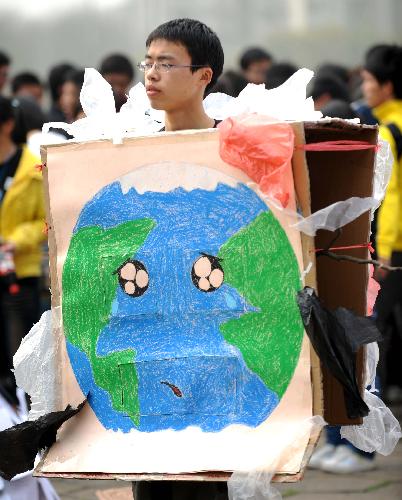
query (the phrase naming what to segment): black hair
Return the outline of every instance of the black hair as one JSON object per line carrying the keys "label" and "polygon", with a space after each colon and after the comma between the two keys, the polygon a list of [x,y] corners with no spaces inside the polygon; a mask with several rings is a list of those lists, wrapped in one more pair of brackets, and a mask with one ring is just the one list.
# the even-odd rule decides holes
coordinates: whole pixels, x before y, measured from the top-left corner
{"label": "black hair", "polygon": [[33,98],[20,96],[12,99],[12,104],[14,108],[16,117],[15,136],[20,139],[15,142],[25,142],[24,137],[29,132],[33,130],[41,130],[43,125],[47,121],[45,115],[38,103]]}
{"label": "black hair", "polygon": [[220,92],[224,93],[233,97],[237,97],[241,91],[245,88],[248,82],[240,73],[230,70],[228,70],[219,78],[217,82],[211,90],[211,92]]}
{"label": "black hair", "polygon": [[287,62],[282,63],[274,63],[268,70],[266,74],[266,88],[271,89],[275,88],[281,85],[296,72],[299,70],[294,64]]}
{"label": "black hair", "polygon": [[324,94],[329,94],[332,99],[339,99],[343,101],[350,102],[350,98],[347,85],[334,75],[327,75],[325,76],[319,76],[314,79],[312,85],[311,95],[314,100],[318,99],[320,97]]}
{"label": "black hair", "polygon": [[[184,18],[169,21],[159,26],[150,33],[146,41],[147,49],[154,40],[162,39],[181,44],[186,48],[191,58],[192,65],[205,66],[212,68],[213,73],[211,81],[206,88],[206,93],[214,86],[222,72],[224,61],[224,52],[220,41],[216,33],[203,23],[196,20]],[[196,72],[197,68],[190,68],[192,72]]]}
{"label": "black hair", "polygon": [[394,94],[396,98],[401,99],[402,97],[402,47],[395,45],[377,45],[369,49],[366,55],[364,68],[375,77],[380,84],[391,82],[393,85]]}
{"label": "black hair", "polygon": [[255,62],[266,61],[272,61],[272,57],[270,53],[263,49],[258,47],[254,47],[246,50],[242,55],[240,59],[240,66],[242,70],[247,70],[250,65]]}
{"label": "black hair", "polygon": [[0,51],[0,66],[6,66],[10,65],[11,61],[8,55],[3,52]]}
{"label": "black hair", "polygon": [[131,81],[133,80],[135,73],[133,66],[127,57],[121,54],[112,54],[103,59],[100,65],[99,71],[103,76],[107,74],[114,73],[127,75]]}
{"label": "black hair", "polygon": [[66,73],[63,80],[63,84],[67,82],[71,82],[75,84],[80,90],[84,82],[84,77],[85,71],[81,69],[72,69]]}
{"label": "black hair", "polygon": [[344,66],[338,64],[330,63],[322,63],[318,68],[316,72],[316,77],[320,76],[330,76],[328,77],[334,76],[340,80],[347,85],[349,84],[350,76],[350,72],[348,68]]}
{"label": "black hair", "polygon": [[65,77],[67,73],[74,69],[74,66],[68,63],[63,63],[53,67],[50,71],[48,81],[51,96],[53,103],[57,102],[60,96],[61,87],[64,82]]}
{"label": "black hair", "polygon": [[41,86],[41,83],[39,79],[35,74],[28,72],[23,72],[14,76],[11,82],[11,86],[12,92],[13,94],[17,93],[22,86],[27,85],[37,85]]}
{"label": "black hair", "polygon": [[33,99],[21,97],[10,99],[0,95],[0,125],[10,120],[14,120],[15,124],[12,134],[12,139],[14,143],[19,144],[25,143],[27,138],[27,133],[33,130],[41,130],[46,118],[40,107]]}
{"label": "black hair", "polygon": [[0,96],[0,125],[1,125],[7,122],[12,119],[15,119],[15,112],[12,103],[11,99],[8,98],[1,95]]}
{"label": "black hair", "polygon": [[15,99],[10,99],[6,97],[0,95],[0,126],[9,121],[12,120],[14,121],[14,127],[11,134],[11,140],[16,144],[21,144],[26,142],[26,138],[27,132],[23,120],[22,116],[17,108],[18,106]]}
{"label": "black hair", "polygon": [[348,102],[337,99],[333,99],[322,107],[321,111],[324,117],[329,116],[327,117],[332,117],[346,119],[351,119],[359,117]]}

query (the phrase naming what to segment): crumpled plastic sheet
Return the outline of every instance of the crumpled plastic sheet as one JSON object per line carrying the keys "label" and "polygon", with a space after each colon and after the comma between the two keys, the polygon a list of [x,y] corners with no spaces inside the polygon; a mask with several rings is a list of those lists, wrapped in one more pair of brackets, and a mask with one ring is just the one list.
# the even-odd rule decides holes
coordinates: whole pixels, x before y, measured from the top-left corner
{"label": "crumpled plastic sheet", "polygon": [[226,162],[247,173],[250,178],[257,182],[262,192],[275,199],[283,206],[287,205],[292,187],[291,176],[287,175],[291,168],[291,162],[294,146],[294,133],[290,124],[266,116],[254,114],[244,114],[237,117],[228,118],[219,125],[220,134],[219,140],[220,157]]}
{"label": "crumpled plastic sheet", "polygon": [[77,140],[82,141],[104,139],[112,139],[115,144],[122,143],[123,137],[131,135],[145,135],[153,133],[161,129],[164,125],[164,112],[152,109],[143,84],[139,83],[130,90],[127,101],[117,114],[115,107],[115,103],[111,85],[93,68],[86,68],[83,84],[80,95],[81,104],[86,117],[69,124],[62,122],[52,122],[44,124],[42,131],[46,134],[50,128],[63,129]]}
{"label": "crumpled plastic sheet", "polygon": [[376,371],[379,359],[379,350],[377,342],[372,342],[367,344],[366,343],[365,356],[365,387],[370,387],[371,392],[377,392],[375,384],[376,375]]}
{"label": "crumpled plastic sheet", "polygon": [[305,441],[309,436],[320,432],[321,429],[326,423],[321,416],[314,416],[301,422],[296,422],[294,426],[288,432],[280,447],[277,448],[275,457],[263,470],[243,471],[234,471],[228,482],[228,486],[229,500],[281,500],[282,496],[278,490],[272,485],[271,481],[285,451],[289,453],[292,449],[296,450],[300,445],[300,443]]}
{"label": "crumpled plastic sheet", "polygon": [[341,427],[341,436],[346,439],[359,449],[368,452],[377,452],[386,456],[392,453],[402,435],[400,424],[391,411],[379,397],[374,393],[378,391],[375,386],[376,370],[379,358],[379,351],[377,341],[366,345],[365,385],[371,389],[365,390],[364,399],[369,409],[369,414],[363,418],[363,424],[355,426],[345,426]]}
{"label": "crumpled plastic sheet", "polygon": [[59,341],[53,329],[59,327],[61,323],[61,308],[57,307],[43,313],[39,322],[35,324],[23,339],[13,359],[14,367],[14,373],[17,385],[30,395],[31,401],[31,408],[29,414],[29,420],[34,420],[48,413],[60,408],[61,400],[60,381],[61,373],[58,358]]}
{"label": "crumpled plastic sheet", "polygon": [[391,411],[380,398],[368,390],[365,390],[364,399],[370,410],[368,415],[363,418],[363,424],[356,426],[347,426],[341,427],[341,436],[346,439],[359,449],[368,452],[377,452],[386,456],[392,453],[402,435],[400,424]]}
{"label": "crumpled plastic sheet", "polygon": [[385,194],[391,175],[393,163],[393,157],[391,148],[389,143],[383,139],[379,139],[378,144],[379,147],[376,154],[375,172],[374,176],[373,191],[373,197],[376,201],[376,203],[373,207],[374,210],[378,208]]}
{"label": "crumpled plastic sheet", "polygon": [[213,93],[208,95],[204,101],[204,108],[207,114],[213,118],[223,120],[229,117],[237,116],[246,113],[257,113],[263,115],[269,116],[278,120],[313,121],[322,118],[322,112],[314,110],[314,103],[312,98],[306,98],[306,93],[307,85],[314,75],[314,72],[306,68],[302,68],[292,75],[287,81],[277,88],[267,90],[264,84],[259,85],[249,84],[241,91],[238,97],[232,97],[222,93]]}
{"label": "crumpled plastic sheet", "polygon": [[372,197],[361,198],[359,197],[351,197],[349,199],[332,204],[318,211],[307,217],[303,218],[298,222],[292,225],[292,227],[310,236],[315,236],[317,230],[322,229],[333,231],[351,222],[361,215],[377,206],[377,201]]}

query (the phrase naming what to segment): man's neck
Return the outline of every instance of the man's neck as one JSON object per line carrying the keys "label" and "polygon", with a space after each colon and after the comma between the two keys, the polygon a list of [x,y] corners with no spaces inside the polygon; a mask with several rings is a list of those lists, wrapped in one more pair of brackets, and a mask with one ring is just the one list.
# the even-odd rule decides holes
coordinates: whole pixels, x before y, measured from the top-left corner
{"label": "man's neck", "polygon": [[172,131],[194,129],[202,129],[214,127],[214,120],[205,113],[202,103],[201,105],[191,108],[187,108],[182,110],[168,111],[165,112],[165,131]]}
{"label": "man's neck", "polygon": [[17,149],[16,145],[7,137],[1,137],[0,135],[0,164],[4,163],[6,161],[14,154]]}

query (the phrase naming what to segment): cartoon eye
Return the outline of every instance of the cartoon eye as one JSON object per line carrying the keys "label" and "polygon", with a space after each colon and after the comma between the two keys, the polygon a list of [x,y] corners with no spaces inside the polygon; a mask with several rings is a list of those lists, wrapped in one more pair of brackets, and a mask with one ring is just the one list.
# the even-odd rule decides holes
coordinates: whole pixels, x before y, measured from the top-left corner
{"label": "cartoon eye", "polygon": [[224,280],[224,273],[219,258],[206,254],[202,254],[202,256],[195,261],[192,267],[191,275],[193,283],[200,291],[207,292],[213,292],[221,286]]}
{"label": "cartoon eye", "polygon": [[149,280],[149,275],[143,263],[137,260],[129,260],[117,271],[120,285],[124,292],[131,297],[138,297],[144,294],[148,288]]}

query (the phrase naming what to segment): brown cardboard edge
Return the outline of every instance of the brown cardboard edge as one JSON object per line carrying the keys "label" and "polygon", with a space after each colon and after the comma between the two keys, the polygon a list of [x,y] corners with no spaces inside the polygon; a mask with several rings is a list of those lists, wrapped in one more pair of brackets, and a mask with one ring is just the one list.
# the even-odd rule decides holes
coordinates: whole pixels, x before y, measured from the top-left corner
{"label": "brown cardboard edge", "polygon": [[[37,477],[63,479],[103,480],[121,480],[130,482],[139,481],[212,481],[226,482],[231,478],[232,472],[220,472],[216,471],[192,473],[180,474],[158,474],[152,473],[140,474],[99,473],[48,473],[39,471],[35,469],[33,476]],[[304,475],[300,472],[292,475],[280,474],[273,476],[272,482],[279,483],[294,483],[300,481]]]}
{"label": "brown cardboard edge", "polygon": [[40,151],[43,168],[42,172],[43,174],[44,193],[46,217],[48,237],[49,254],[49,258],[51,290],[51,308],[56,307],[60,305],[60,300],[59,285],[57,280],[56,263],[56,258],[50,258],[57,255],[57,249],[55,235],[53,229],[53,223],[50,206],[50,196],[48,180],[47,157],[47,147],[41,147]]}
{"label": "brown cardboard edge", "polygon": [[[161,132],[151,133],[147,135],[129,136],[123,137],[122,142],[114,144],[115,147],[121,147],[122,145],[133,144],[140,144],[144,141],[152,140],[157,144],[161,142],[166,143],[166,141],[171,142],[184,142],[192,140],[195,135],[199,140],[201,136],[206,141],[211,140],[214,134],[218,134],[220,132],[216,129],[201,129],[187,130],[168,132]],[[73,139],[58,143],[41,146],[41,150],[51,150],[63,148],[67,150],[73,150],[78,149],[82,146],[89,147],[96,147],[103,144],[113,143],[112,139],[102,138],[85,141],[77,141]]]}
{"label": "brown cardboard edge", "polygon": [[[303,149],[295,147],[292,162],[293,175],[298,206],[304,217],[311,215],[311,201],[309,173],[305,151]],[[310,342],[311,379],[313,394],[313,415],[324,416],[324,411],[323,377],[320,360]],[[315,250],[315,239],[301,232],[303,263],[305,269],[312,262],[311,270],[305,276],[305,285],[317,290]],[[297,475],[298,479],[292,479],[297,482],[302,479],[306,468],[319,440],[322,431],[316,433],[312,433],[305,451],[300,470]],[[295,136],[295,146],[304,145],[305,143],[304,124],[292,124],[292,126]]]}

